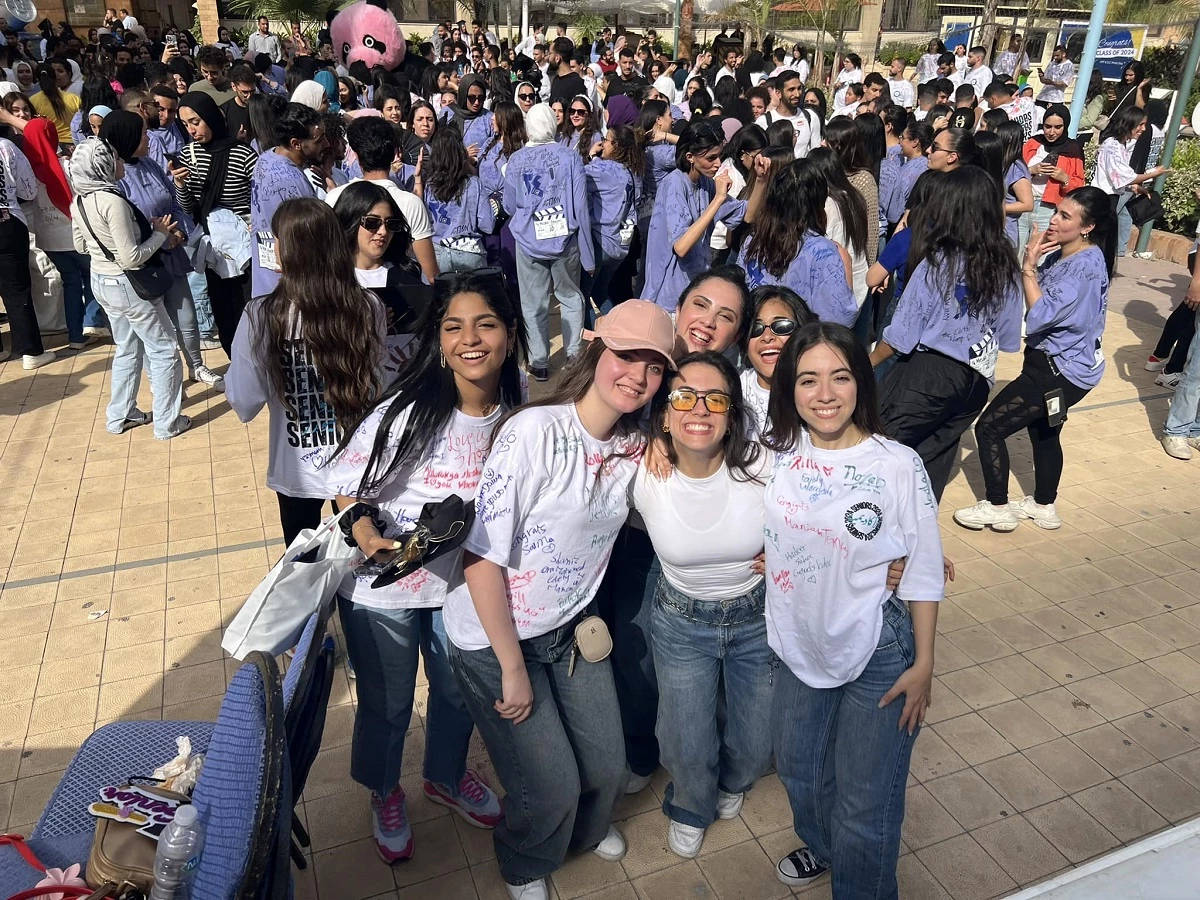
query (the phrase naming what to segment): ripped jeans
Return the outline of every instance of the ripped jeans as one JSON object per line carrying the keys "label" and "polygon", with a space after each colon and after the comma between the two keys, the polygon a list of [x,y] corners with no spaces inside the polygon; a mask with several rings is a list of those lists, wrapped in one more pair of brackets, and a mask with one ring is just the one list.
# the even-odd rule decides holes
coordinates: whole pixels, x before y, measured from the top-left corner
{"label": "ripped jeans", "polygon": [[697,601],[670,585],[664,575],[659,581],[653,608],[652,644],[659,689],[659,710],[656,730],[662,762],[673,778],[666,788],[663,811],[673,821],[704,829],[715,820],[719,790],[733,794],[746,792],[771,764],[771,706],[778,660],[768,645],[764,612],[765,586],[762,582],[749,593],[723,601]]}

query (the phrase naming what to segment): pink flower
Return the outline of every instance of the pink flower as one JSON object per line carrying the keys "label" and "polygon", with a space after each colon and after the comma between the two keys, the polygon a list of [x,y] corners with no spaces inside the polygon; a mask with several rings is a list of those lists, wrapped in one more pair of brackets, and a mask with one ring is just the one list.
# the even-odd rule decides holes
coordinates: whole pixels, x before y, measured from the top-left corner
{"label": "pink flower", "polygon": [[[59,885],[66,887],[79,887],[86,888],[88,884],[80,877],[81,865],[73,864],[65,870],[57,868],[50,868],[46,870],[46,877],[37,883],[34,887],[48,887]],[[64,900],[64,893],[46,894],[44,900]]]}

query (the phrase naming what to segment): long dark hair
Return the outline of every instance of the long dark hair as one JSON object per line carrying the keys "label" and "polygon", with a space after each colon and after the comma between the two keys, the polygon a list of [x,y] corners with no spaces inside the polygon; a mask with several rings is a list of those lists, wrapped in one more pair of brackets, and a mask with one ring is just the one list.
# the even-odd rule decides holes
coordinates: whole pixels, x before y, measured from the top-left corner
{"label": "long dark hair", "polygon": [[657,119],[669,110],[669,105],[666,100],[656,99],[654,100],[646,100],[642,105],[639,113],[638,126],[644,135],[643,139],[646,144],[650,144]]}
{"label": "long dark hair", "polygon": [[[591,101],[583,94],[572,96],[564,105],[564,116],[561,133],[564,139],[569,141],[573,135],[578,134],[577,144],[575,148],[585,164],[591,157],[592,138],[599,130],[596,111]],[[570,114],[570,110],[576,101],[581,103],[587,108],[588,113],[584,120],[584,124],[578,129],[574,130]]]}
{"label": "long dark hair", "polygon": [[614,151],[611,161],[619,163],[625,167],[634,178],[640,178],[644,175],[645,169],[644,153],[638,133],[631,125],[620,125],[610,128],[608,137],[613,141]]}
{"label": "long dark hair", "polygon": [[1004,238],[1003,192],[993,178],[978,167],[968,165],[943,174],[936,189],[922,206],[921,229],[914,229],[907,265],[910,280],[921,262],[929,261],[932,280],[944,297],[953,298],[957,284],[964,283],[967,289],[966,306],[971,315],[998,312],[1017,282],[1018,262],[1014,245]]}
{"label": "long dark hair", "polygon": [[717,124],[702,118],[690,121],[677,142],[675,150],[676,168],[686,173],[691,171],[692,165],[687,158],[688,154],[701,157],[713,149],[724,145],[724,136]]}
{"label": "long dark hair", "polygon": [[976,133],[973,138],[975,150],[974,159],[974,165],[987,173],[1003,191],[1004,177],[1006,170],[1003,164],[1004,150],[1004,142],[1000,135],[991,130]]}
{"label": "long dark hair", "polygon": [[[108,79],[101,76],[92,76],[85,81],[80,91],[80,108],[85,118],[93,107],[102,105],[114,110],[119,109],[121,105]],[[87,131],[86,127],[82,130]]]}
{"label": "long dark hair", "polygon": [[865,436],[884,435],[885,431],[878,407],[876,382],[867,352],[851,330],[843,325],[826,322],[816,322],[799,329],[784,346],[777,361],[769,397],[767,420],[770,424],[763,441],[766,446],[778,452],[790,452],[799,446],[801,435],[807,428],[796,406],[795,391],[799,360],[809,349],[821,344],[827,344],[845,359],[856,384],[857,396],[851,421]]}
{"label": "long dark hair", "polygon": [[460,200],[470,179],[474,174],[470,159],[460,137],[454,129],[443,129],[435,132],[430,143],[429,157],[425,163],[424,175],[426,191],[430,192],[433,199],[444,202]]}
{"label": "long dark hair", "polygon": [[[441,362],[441,328],[453,298],[464,293],[478,293],[504,324],[513,347],[501,366],[498,402],[511,412],[521,404],[520,368],[525,357],[525,338],[519,305],[513,303],[493,269],[473,272],[445,274],[434,280],[433,301],[422,313],[416,325],[413,343],[417,353],[404,363],[393,381],[359,423],[381,407],[385,409],[379,421],[373,446],[359,488],[361,494],[376,494],[402,467],[419,462],[448,424],[460,400],[453,371]],[[399,437],[392,434],[393,423],[411,405],[412,411]],[[355,430],[350,428],[342,439],[337,452],[344,450]]]}
{"label": "long dark hair", "polygon": [[807,158],[793,161],[782,167],[768,187],[761,211],[752,231],[746,257],[758,261],[764,270],[776,277],[782,276],[799,252],[806,234],[811,231],[824,236],[827,223],[824,206],[828,193],[827,183]]}
{"label": "long dark hair", "polygon": [[839,159],[831,149],[822,147],[810,151],[808,160],[816,169],[818,176],[826,181],[829,196],[837,206],[842,219],[847,240],[850,246],[846,248],[851,254],[866,253],[868,238],[868,214],[865,200],[849,181]]}
{"label": "long dark hair", "polygon": [[400,231],[392,233],[392,239],[385,253],[384,262],[418,274],[414,262],[409,255],[412,244],[410,227],[390,193],[376,182],[364,180],[353,182],[345,186],[339,194],[334,209],[353,260],[357,250],[358,230],[363,216],[368,215],[373,207],[380,203],[386,203],[392,210],[391,215],[400,219],[403,224]]}
{"label": "long dark hair", "polygon": [[787,149],[794,154],[796,139],[795,127],[790,120],[780,118],[771,122],[766,129],[767,142],[768,146]]}
{"label": "long dark hair", "polygon": [[376,319],[377,302],[366,290],[358,287],[353,260],[331,207],[316,198],[295,198],[283,201],[273,216],[271,226],[277,240],[281,276],[277,286],[261,303],[267,345],[268,375],[275,394],[288,406],[282,360],[289,356],[297,339],[305,345],[322,382],[322,392],[343,428],[359,419],[376,399],[379,389],[375,361],[381,352],[379,328]]}
{"label": "long dark hair", "polygon": [[[39,64],[35,72],[38,85],[50,104],[57,119],[63,120],[67,119],[67,110],[62,98],[62,93],[57,84],[57,78],[54,68],[55,64],[69,68],[67,63],[62,60],[51,60]],[[84,110],[85,118],[89,110]]]}
{"label": "long dark hair", "polygon": [[1085,224],[1092,224],[1093,230],[1087,239],[1101,249],[1104,255],[1108,273],[1111,279],[1116,263],[1116,219],[1112,212],[1108,195],[1098,188],[1091,186],[1081,186],[1066,194],[1064,199],[1070,199],[1080,206]]}
{"label": "long dark hair", "polygon": [[1129,139],[1136,128],[1146,117],[1145,109],[1134,106],[1122,106],[1112,117],[1107,127],[1101,135],[1101,141],[1113,138],[1123,143]]}
{"label": "long dark hair", "polygon": [[1003,156],[1002,160],[1003,174],[1007,174],[1009,168],[1017,161],[1021,159],[1024,141],[1024,131],[1019,123],[1012,121],[1007,121],[999,124],[994,130],[1003,142]]}
{"label": "long dark hair", "polygon": [[682,369],[689,365],[705,365],[716,370],[725,383],[725,390],[732,402],[726,417],[727,428],[722,443],[725,464],[734,481],[761,483],[760,479],[750,470],[762,455],[762,447],[747,435],[747,418],[744,414],[745,402],[739,375],[732,363],[722,354],[707,350],[689,353],[676,361],[676,370],[664,377],[662,386],[655,396],[651,417],[654,433],[663,435],[668,457],[673,464],[677,464],[677,455],[671,434],[664,429],[669,405],[667,398],[671,390],[683,383]]}
{"label": "long dark hair", "polygon": [[872,163],[863,139],[863,133],[855,126],[855,120],[842,116],[834,119],[827,123],[825,129],[825,138],[829,148],[838,156],[847,175],[851,175],[860,170],[872,171]]}
{"label": "long dark hair", "polygon": [[[864,154],[870,163],[869,170],[878,183],[880,165],[887,152],[886,132],[883,120],[878,113],[873,115],[857,115],[852,121],[859,132]],[[901,109],[899,113],[903,114],[905,110]],[[884,109],[894,108],[889,105]]]}
{"label": "long dark hair", "polygon": [[256,143],[259,154],[270,151],[276,144],[274,133],[274,123],[277,117],[283,113],[287,105],[286,98],[276,95],[255,92],[250,98],[247,105],[251,136]]}
{"label": "long dark hair", "polygon": [[498,132],[489,142],[489,151],[496,141],[501,143],[501,154],[507,158],[526,145],[528,139],[525,124],[524,116],[519,107],[515,102],[502,101],[493,105],[493,115],[497,124]]}

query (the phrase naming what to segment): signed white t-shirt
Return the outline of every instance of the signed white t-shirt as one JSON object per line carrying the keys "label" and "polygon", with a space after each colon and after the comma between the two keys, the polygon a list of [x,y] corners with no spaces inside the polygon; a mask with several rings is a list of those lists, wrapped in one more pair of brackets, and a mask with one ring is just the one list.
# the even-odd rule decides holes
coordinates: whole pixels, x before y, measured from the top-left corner
{"label": "signed white t-shirt", "polygon": [[[392,538],[411,528],[426,503],[442,501],[454,493],[468,502],[475,494],[493,430],[502,413],[499,408],[487,417],[475,418],[455,409],[445,430],[435,440],[418,463],[405,463],[380,490],[360,497],[375,502],[387,524],[382,536]],[[363,606],[384,609],[442,607],[451,573],[461,568],[461,549],[447,553],[392,585],[372,589],[373,574],[360,577],[351,572],[343,581],[339,593]],[[381,404],[360,424],[344,450],[326,468],[327,494],[359,497],[359,487],[384,416],[390,404]],[[412,403],[397,416],[388,431],[388,445],[392,457],[414,408]],[[386,469],[387,458],[374,471]]]}
{"label": "signed white t-shirt", "polygon": [[892,594],[886,587],[887,568],[894,559],[908,558],[896,595],[904,601],[940,601],[944,596],[943,559],[936,504],[924,466],[916,452],[892,440],[874,436],[849,449],[833,451],[815,449],[804,430],[798,449],[778,455],[766,493],[765,553],[767,570],[766,613],[768,644],[801,682],[822,690],[853,682],[864,670],[876,648],[882,626],[882,606]]}
{"label": "signed white t-shirt", "polygon": [[749,428],[749,437],[756,439],[761,437],[767,430],[770,389],[761,387],[756,370],[751,366],[741,372],[740,377],[745,408],[744,410]]}
{"label": "signed white t-shirt", "polygon": [[[590,603],[604,575],[617,534],[628,516],[628,491],[644,450],[640,438],[597,440],[581,424],[574,404],[525,408],[513,416],[496,435],[476,495],[476,522],[462,548],[502,566],[517,635],[521,640],[545,634],[570,621]],[[490,645],[464,584],[454,585],[444,607],[444,621],[448,637],[461,650],[480,650]],[[608,459],[613,453],[629,453],[627,457]]]}

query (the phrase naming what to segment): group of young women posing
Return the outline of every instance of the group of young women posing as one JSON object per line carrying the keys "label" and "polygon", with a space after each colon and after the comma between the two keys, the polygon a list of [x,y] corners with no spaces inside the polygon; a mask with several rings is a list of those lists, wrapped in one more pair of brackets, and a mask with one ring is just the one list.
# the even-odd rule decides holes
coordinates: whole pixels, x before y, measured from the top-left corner
{"label": "group of young women posing", "polygon": [[[236,339],[226,392],[239,414],[265,404],[272,411],[269,486],[314,508],[333,498],[365,556],[389,554],[426,505],[455,495],[475,503],[475,521],[460,548],[387,587],[373,588],[366,570],[347,577],[337,601],[359,689],[351,772],[370,791],[376,844],[389,863],[415,853],[400,774],[420,655],[429,681],[423,792],[474,825],[493,829],[498,863],[511,898],[547,898],[547,880],[574,851],[620,860],[626,845],[611,818],[621,795],[644,789],[660,762],[671,775],[663,803],[667,844],[680,857],[696,857],[714,820],[734,817],[772,760],[787,791],[802,848],[778,861],[778,878],[797,886],[831,871],[835,898],[894,897],[908,761],[930,697],[937,607],[948,574],[935,517],[963,432],[975,418],[988,498],[955,515],[964,527],[1011,530],[1022,517],[1055,528],[1062,414],[1100,380],[1112,213],[1103,192],[1083,186],[1063,195],[1044,232],[1033,229],[1022,265],[1006,239],[1004,186],[980,162],[970,132],[889,125],[903,161],[874,222],[907,252],[878,255],[863,278],[895,289],[880,305],[874,350],[848,326],[858,323],[853,258],[870,232],[841,155],[854,137],[802,159],[737,144],[748,190],[731,200],[725,176],[712,179],[725,142],[703,122],[691,122],[673,148],[675,169],[659,182],[647,242],[669,241],[675,267],[647,266],[659,295],[615,304],[588,334],[578,318],[568,324],[570,360],[543,398],[528,403],[522,369],[538,374],[549,350],[537,343],[525,281],[537,278],[541,302],[571,267],[600,268],[598,245],[584,237],[586,167],[578,151],[556,141],[551,109],[534,105],[524,119],[528,142],[502,165],[502,207],[511,213],[521,299],[512,298],[501,269],[477,268],[440,275],[428,290],[409,256],[412,235],[389,190],[370,180],[347,186],[332,207],[314,199],[284,201],[272,222],[282,279],[272,294],[251,303]],[[1035,495],[1009,505],[1006,437],[1027,427],[1035,445]],[[717,218],[743,231],[733,265],[714,265],[705,251],[684,266]],[[591,662],[577,651],[576,627],[598,614],[614,639],[611,657]],[[1025,314],[1025,368],[985,409],[999,353],[1018,349]],[[506,799],[466,766],[471,729],[480,730]],[[617,127],[601,153],[662,167],[651,147],[625,149]],[[675,188],[698,218],[679,235],[673,207],[659,205]],[[835,214],[853,251],[827,237]]]}

